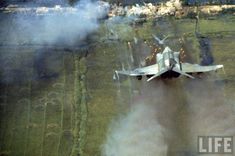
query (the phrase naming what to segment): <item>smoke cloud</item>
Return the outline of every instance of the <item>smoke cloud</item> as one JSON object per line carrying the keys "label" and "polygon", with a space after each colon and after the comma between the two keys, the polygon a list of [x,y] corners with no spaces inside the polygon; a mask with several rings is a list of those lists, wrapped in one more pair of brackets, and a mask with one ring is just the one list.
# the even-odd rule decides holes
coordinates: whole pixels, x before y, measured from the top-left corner
{"label": "smoke cloud", "polygon": [[19,44],[53,44],[57,43],[62,44],[74,44],[85,38],[88,34],[94,31],[98,28],[99,24],[99,19],[104,17],[107,13],[108,3],[91,2],[91,1],[82,0],[74,7],[67,7],[63,8],[59,6],[55,6],[54,8],[40,7],[30,10],[33,12],[27,14],[19,13],[16,16],[16,26],[15,28],[9,37],[11,42]]}
{"label": "smoke cloud", "polygon": [[[24,4],[24,7],[19,6],[16,8],[11,9],[11,14],[4,14],[5,19],[1,23],[0,33],[2,37],[0,40],[0,45],[3,46],[0,60],[1,83],[18,83],[26,82],[30,80],[57,78],[61,71],[61,65],[60,61],[63,56],[56,49],[57,47],[61,49],[71,46],[80,46],[87,35],[97,30],[100,19],[106,15],[109,8],[109,4],[104,2],[93,2],[85,0],[81,0],[75,7],[62,7],[58,5],[54,7],[33,7],[29,3]],[[26,53],[30,51],[34,53],[33,55]],[[53,52],[57,52],[54,55]]]}
{"label": "smoke cloud", "polygon": [[125,156],[141,156],[145,155],[150,156],[164,156],[168,154],[168,150],[172,140],[176,139],[177,136],[174,134],[177,129],[174,118],[179,108],[177,97],[173,92],[176,92],[174,84],[173,86],[173,90],[168,91],[167,85],[160,81],[158,82],[154,82],[144,83],[147,81],[143,80],[143,84],[141,86],[141,95],[135,96],[131,105],[130,111],[126,115],[121,117],[117,120],[114,120],[110,127],[110,130],[108,134],[107,139],[104,145],[102,150],[104,156],[116,156],[120,155]]}
{"label": "smoke cloud", "polygon": [[143,155],[154,156],[158,155],[161,156],[166,156],[167,147],[164,140],[163,133],[163,129],[155,118],[156,112],[148,106],[141,104],[137,104],[129,113],[128,115],[124,117],[113,123],[112,131],[110,136],[108,138],[103,150],[103,155],[106,156],[145,156]]}
{"label": "smoke cloud", "polygon": [[140,88],[141,94],[134,98],[130,111],[125,115],[116,120],[111,124],[107,139],[102,149],[104,156],[114,156],[118,155],[127,156],[146,155],[150,156],[167,155],[196,155],[197,151],[197,136],[235,136],[235,120],[234,105],[224,95],[224,89],[223,85],[217,85],[216,83],[201,79],[199,80],[183,80],[177,79],[175,80],[163,81],[159,80],[148,83],[143,82]]}
{"label": "smoke cloud", "polygon": [[224,85],[216,85],[215,83],[204,80],[199,81],[190,82],[186,83],[186,89],[191,92],[187,95],[188,106],[188,110],[189,114],[188,119],[188,125],[189,129],[188,134],[188,139],[191,146],[192,150],[196,152],[197,148],[197,136],[235,136],[235,115],[234,104],[230,96],[230,98],[224,94],[225,90]]}

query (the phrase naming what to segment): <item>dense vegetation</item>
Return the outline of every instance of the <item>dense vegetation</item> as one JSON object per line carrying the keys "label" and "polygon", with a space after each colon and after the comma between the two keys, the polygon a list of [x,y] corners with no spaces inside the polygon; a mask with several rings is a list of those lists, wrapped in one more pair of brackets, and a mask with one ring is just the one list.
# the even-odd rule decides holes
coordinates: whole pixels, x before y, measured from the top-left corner
{"label": "dense vegetation", "polygon": [[[54,0],[50,1],[44,0],[1,0],[0,2],[0,6],[5,6],[9,4],[12,4],[29,2],[30,4],[43,5],[49,6],[57,4],[61,4],[61,5],[65,4],[69,3],[67,4],[73,5],[80,0]],[[201,0],[203,1],[195,0],[182,0],[182,2],[186,5],[197,5],[198,3],[202,5],[207,4],[211,5],[216,4],[235,4],[235,1],[233,0]],[[121,4],[126,5],[130,5],[138,3],[140,4],[147,3],[159,3],[168,1],[166,0],[104,0],[102,1],[106,1],[110,3],[115,4],[115,3],[119,5]]]}

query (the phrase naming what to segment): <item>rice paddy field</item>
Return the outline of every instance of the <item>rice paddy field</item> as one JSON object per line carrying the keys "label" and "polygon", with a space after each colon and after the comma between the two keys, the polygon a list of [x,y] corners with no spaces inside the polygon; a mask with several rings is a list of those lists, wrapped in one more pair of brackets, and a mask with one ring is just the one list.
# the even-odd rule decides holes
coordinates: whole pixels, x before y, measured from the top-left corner
{"label": "rice paddy field", "polygon": [[[146,88],[142,89],[145,84],[134,79],[124,78],[118,82],[113,81],[114,71],[122,68],[131,69],[140,65],[148,55],[158,47],[151,34],[157,34],[161,37],[165,35],[170,35],[167,43],[175,52],[181,49],[186,52],[185,61],[193,63],[200,63],[204,57],[213,57],[212,64],[224,64],[225,74],[221,71],[207,75],[201,81],[210,81],[214,89],[218,89],[218,94],[198,94],[198,96],[221,96],[233,102],[229,105],[234,108],[233,99],[235,95],[235,52],[235,15],[225,15],[217,16],[212,19],[201,18],[199,22],[199,30],[202,38],[198,38],[195,34],[195,20],[186,18],[182,19],[176,19],[169,17],[158,19],[149,19],[146,23],[132,25],[120,22],[119,24],[112,25],[112,29],[118,34],[118,39],[110,39],[110,31],[103,22],[97,31],[90,35],[93,40],[85,41],[88,46],[84,48],[79,45],[72,46],[50,45],[40,45],[21,40],[20,43],[16,43],[7,37],[8,32],[17,30],[10,15],[3,15],[5,20],[1,20],[0,63],[0,74],[1,78],[0,89],[0,156],[98,156],[103,155],[103,149],[113,121],[121,116],[125,116],[133,108],[133,103]],[[187,115],[193,113],[182,102],[175,108],[179,113],[169,117],[177,123],[175,135],[182,138],[178,143],[174,137],[168,145],[168,155],[192,155],[193,151],[188,136],[190,124],[186,124],[192,117]],[[168,88],[174,90],[167,93],[177,95],[178,101],[185,101],[184,97],[191,93],[190,82],[184,78],[178,78],[182,80],[173,80],[175,84]],[[210,54],[201,53],[202,48],[198,42],[203,38],[208,38]],[[138,38],[138,43],[134,42],[134,37]],[[173,129],[165,124],[166,129]],[[235,135],[233,126],[231,134]],[[229,123],[234,123],[233,117]]]}

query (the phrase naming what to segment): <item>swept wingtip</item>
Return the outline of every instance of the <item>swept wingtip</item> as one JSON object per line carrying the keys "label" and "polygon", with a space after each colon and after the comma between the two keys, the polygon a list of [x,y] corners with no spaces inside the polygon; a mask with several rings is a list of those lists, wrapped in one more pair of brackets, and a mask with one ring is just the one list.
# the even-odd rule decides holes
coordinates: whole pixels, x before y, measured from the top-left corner
{"label": "swept wingtip", "polygon": [[224,65],[217,65],[217,69],[223,68],[222,69],[224,74],[226,74],[224,69]]}
{"label": "swept wingtip", "polygon": [[119,77],[118,72],[119,71],[115,70],[113,76],[113,80],[119,80]]}
{"label": "swept wingtip", "polygon": [[225,66],[221,65],[217,65],[218,70],[219,68],[223,68]]}

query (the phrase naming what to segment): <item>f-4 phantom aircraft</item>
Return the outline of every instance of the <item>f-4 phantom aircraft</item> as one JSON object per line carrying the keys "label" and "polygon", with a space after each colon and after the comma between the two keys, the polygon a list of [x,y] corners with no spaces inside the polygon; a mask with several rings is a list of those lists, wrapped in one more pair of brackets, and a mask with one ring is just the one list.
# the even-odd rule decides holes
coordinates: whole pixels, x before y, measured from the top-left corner
{"label": "f-4 phantom aircraft", "polygon": [[179,75],[183,75],[193,79],[192,73],[201,73],[205,72],[214,71],[218,69],[223,68],[223,65],[219,65],[203,66],[197,64],[183,63],[180,62],[180,54],[181,53],[172,51],[169,47],[165,47],[165,48],[162,53],[158,53],[156,56],[156,64],[155,64],[141,68],[139,68],[129,71],[124,70],[120,71],[115,71],[115,78],[116,76],[118,80],[119,78],[119,74],[121,74],[129,76],[136,77],[140,80],[141,80],[142,76],[147,76],[147,81],[150,81],[157,77],[166,78],[175,78],[181,76]]}

